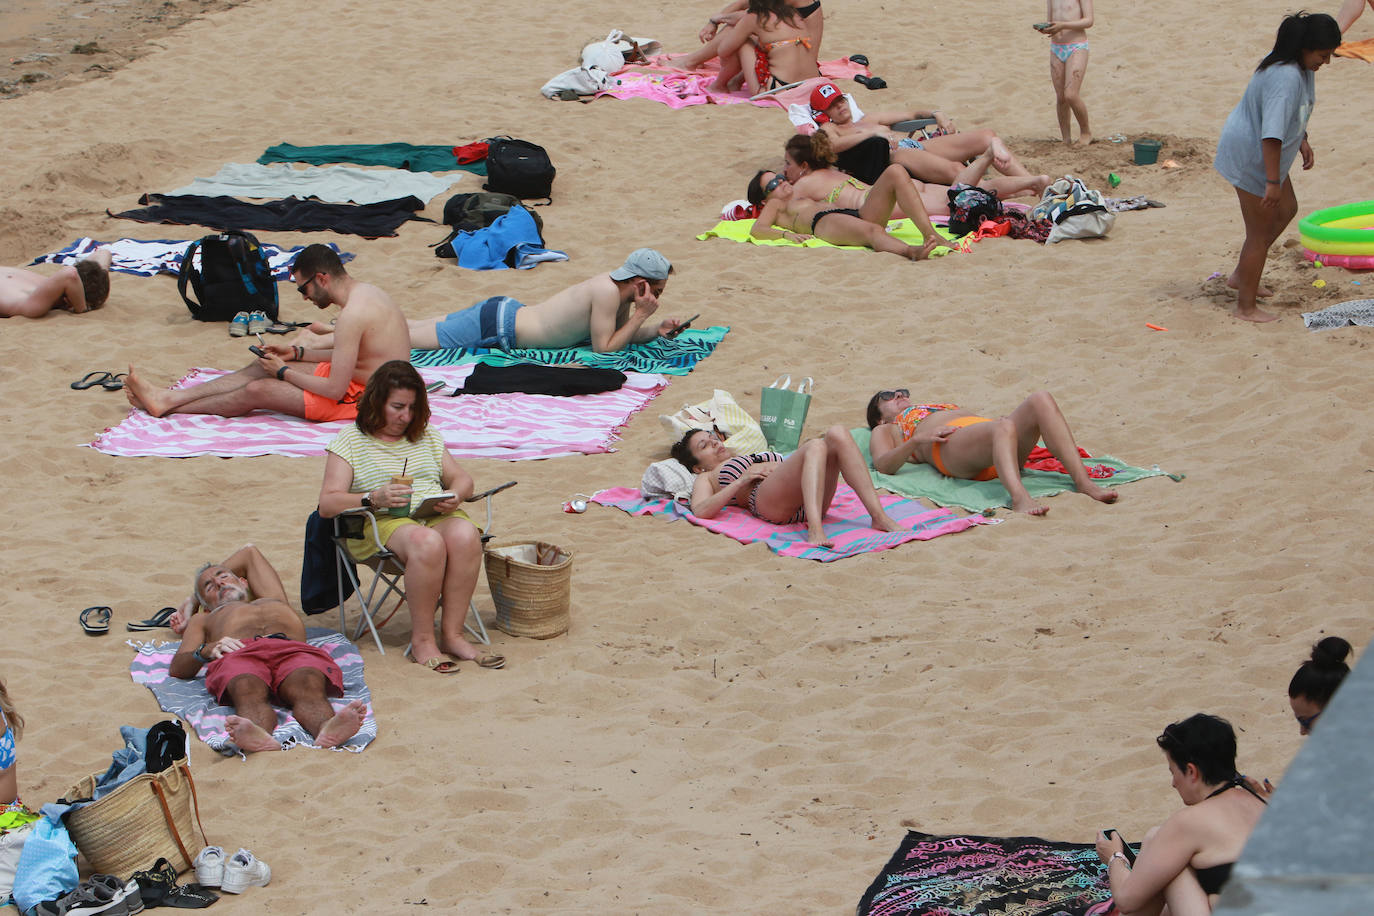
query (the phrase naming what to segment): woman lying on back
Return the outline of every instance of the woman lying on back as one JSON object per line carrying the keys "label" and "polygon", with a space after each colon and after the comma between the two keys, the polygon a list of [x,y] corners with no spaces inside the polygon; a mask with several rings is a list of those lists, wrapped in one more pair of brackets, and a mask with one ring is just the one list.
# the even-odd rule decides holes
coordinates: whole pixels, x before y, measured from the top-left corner
{"label": "woman lying on back", "polygon": [[693,514],[702,518],[714,518],[722,508],[732,505],[746,510],[759,519],[778,525],[807,523],[809,543],[830,547],[834,543],[825,537],[823,518],[835,495],[838,477],[843,476],[870,515],[873,528],[891,533],[906,530],[883,510],[859,448],[846,428],[836,425],[827,430],[823,437],[804,442],[787,458],[772,451],[751,455],[737,455],[712,433],[693,429],[674,445],[670,455],[696,476],[690,506]]}

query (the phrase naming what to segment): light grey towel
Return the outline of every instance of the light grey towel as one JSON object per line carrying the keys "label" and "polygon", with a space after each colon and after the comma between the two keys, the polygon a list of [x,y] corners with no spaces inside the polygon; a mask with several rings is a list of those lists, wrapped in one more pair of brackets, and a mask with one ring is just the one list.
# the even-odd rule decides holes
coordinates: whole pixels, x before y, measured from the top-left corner
{"label": "light grey towel", "polygon": [[1343,302],[1315,312],[1303,313],[1304,324],[1308,329],[1319,330],[1343,327],[1354,325],[1367,326],[1374,326],[1374,298]]}
{"label": "light grey towel", "polygon": [[290,164],[226,163],[213,177],[196,179],[186,186],[166,193],[170,195],[229,196],[251,198],[315,197],[323,201],[365,204],[413,196],[426,203],[460,180],[461,173],[444,175],[387,168],[363,168],[340,166],[294,168]]}

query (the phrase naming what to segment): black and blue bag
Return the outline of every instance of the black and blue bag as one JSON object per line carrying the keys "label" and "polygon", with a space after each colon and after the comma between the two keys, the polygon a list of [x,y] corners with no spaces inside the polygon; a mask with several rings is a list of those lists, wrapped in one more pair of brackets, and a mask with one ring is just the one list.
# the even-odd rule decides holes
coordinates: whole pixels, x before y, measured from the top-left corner
{"label": "black and blue bag", "polygon": [[[178,291],[194,318],[201,321],[231,321],[238,312],[262,311],[274,322],[278,319],[279,307],[277,289],[268,260],[257,238],[249,233],[237,230],[227,230],[192,242],[184,254],[177,283]],[[198,267],[194,256],[200,254]],[[194,296],[188,295],[188,284]]]}

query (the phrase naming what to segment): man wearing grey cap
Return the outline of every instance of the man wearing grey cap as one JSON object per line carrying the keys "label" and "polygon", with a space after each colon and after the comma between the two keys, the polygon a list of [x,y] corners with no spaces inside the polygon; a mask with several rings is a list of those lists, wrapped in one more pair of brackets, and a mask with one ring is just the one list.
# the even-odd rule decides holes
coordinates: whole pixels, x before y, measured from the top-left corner
{"label": "man wearing grey cap", "polygon": [[673,266],[655,249],[641,248],[633,252],[618,269],[598,275],[559,292],[537,305],[527,306],[510,297],[496,296],[439,319],[410,320],[411,345],[418,349],[463,348],[565,348],[589,342],[596,352],[617,351],[632,343],[642,343],[670,333],[682,323],[672,318],[650,323]]}

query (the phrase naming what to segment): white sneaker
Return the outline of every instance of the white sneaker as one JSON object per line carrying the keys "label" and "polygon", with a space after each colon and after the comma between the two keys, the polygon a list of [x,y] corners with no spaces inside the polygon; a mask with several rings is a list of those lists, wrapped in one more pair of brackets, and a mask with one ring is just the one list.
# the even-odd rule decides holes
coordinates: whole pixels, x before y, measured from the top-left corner
{"label": "white sneaker", "polygon": [[254,335],[264,333],[272,325],[272,321],[268,317],[264,311],[251,311],[248,317],[248,333]]}
{"label": "white sneaker", "polygon": [[197,883],[207,887],[221,887],[224,871],[224,861],[223,848],[216,846],[206,846],[196,857],[193,864]]}
{"label": "white sneaker", "polygon": [[244,311],[239,311],[231,320],[228,331],[230,337],[239,338],[247,336],[249,332],[250,322],[250,317],[248,312]]}
{"label": "white sneaker", "polygon": [[224,893],[238,894],[250,886],[266,886],[271,880],[271,871],[268,865],[255,857],[250,851],[240,848],[223,866],[221,889]]}

